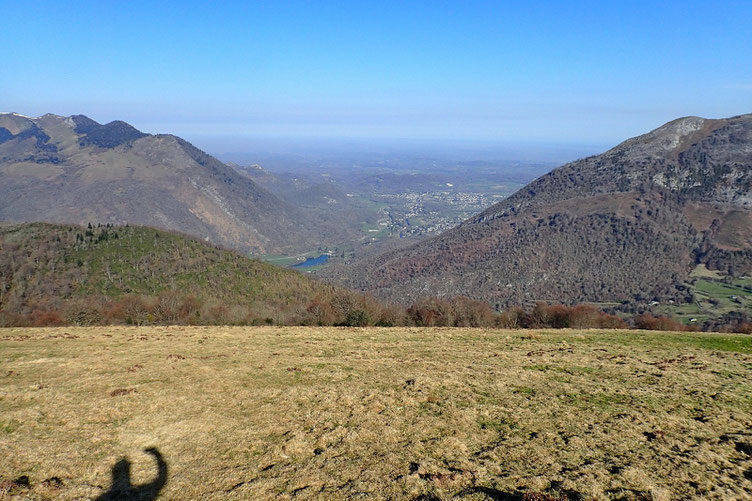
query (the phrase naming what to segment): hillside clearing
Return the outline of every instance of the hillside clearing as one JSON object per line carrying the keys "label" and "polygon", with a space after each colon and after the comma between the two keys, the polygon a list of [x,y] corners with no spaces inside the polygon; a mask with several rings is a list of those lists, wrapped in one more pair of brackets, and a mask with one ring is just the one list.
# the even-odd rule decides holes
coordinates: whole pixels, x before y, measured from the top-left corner
{"label": "hillside clearing", "polygon": [[393,328],[100,327],[97,328],[0,329],[0,499],[94,498],[109,490],[114,472],[123,476],[123,456],[131,462],[132,484],[146,484],[158,476],[154,458],[143,450],[155,447],[167,463],[164,499],[328,498],[519,499],[541,492],[557,498],[671,499],[692,497],[736,499],[752,496],[752,337],[744,335],[631,331],[509,331],[473,329]]}

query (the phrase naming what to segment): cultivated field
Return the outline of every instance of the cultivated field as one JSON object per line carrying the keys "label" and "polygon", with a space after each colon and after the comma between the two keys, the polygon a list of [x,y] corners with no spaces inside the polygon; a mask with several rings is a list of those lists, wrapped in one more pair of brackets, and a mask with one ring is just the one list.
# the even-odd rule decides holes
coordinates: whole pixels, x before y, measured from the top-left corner
{"label": "cultivated field", "polygon": [[334,499],[355,497],[382,499],[601,499],[752,498],[752,337],[743,335],[614,331],[503,331],[468,329],[106,327],[0,330],[0,498],[113,499],[112,484],[150,500],[158,493],[163,499]]}

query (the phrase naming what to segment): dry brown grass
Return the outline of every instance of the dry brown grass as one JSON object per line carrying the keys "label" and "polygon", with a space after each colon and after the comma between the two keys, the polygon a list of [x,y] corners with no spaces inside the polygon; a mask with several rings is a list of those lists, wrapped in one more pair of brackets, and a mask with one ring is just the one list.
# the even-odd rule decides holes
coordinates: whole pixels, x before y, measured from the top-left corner
{"label": "dry brown grass", "polygon": [[0,498],[96,498],[110,487],[112,466],[123,456],[131,459],[134,484],[146,484],[157,474],[154,460],[143,449],[156,446],[169,466],[168,481],[161,494],[164,499],[331,498],[462,499],[669,499],[693,497],[735,499],[752,497],[752,337],[742,335],[619,331],[511,331],[464,329],[135,327],[0,329]]}

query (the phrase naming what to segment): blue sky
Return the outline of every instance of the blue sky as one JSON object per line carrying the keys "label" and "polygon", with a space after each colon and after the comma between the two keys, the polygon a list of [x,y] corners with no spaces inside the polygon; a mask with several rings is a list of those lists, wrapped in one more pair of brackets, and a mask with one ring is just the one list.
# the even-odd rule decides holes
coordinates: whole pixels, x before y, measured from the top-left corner
{"label": "blue sky", "polygon": [[752,112],[752,2],[715,1],[611,2],[408,2],[231,2],[24,2],[0,0],[4,40],[0,52],[0,110],[35,115],[84,113],[100,121],[123,119],[148,132],[172,132],[208,145],[213,137],[339,137],[409,138],[564,144],[609,144],[646,131],[681,115],[717,117]]}

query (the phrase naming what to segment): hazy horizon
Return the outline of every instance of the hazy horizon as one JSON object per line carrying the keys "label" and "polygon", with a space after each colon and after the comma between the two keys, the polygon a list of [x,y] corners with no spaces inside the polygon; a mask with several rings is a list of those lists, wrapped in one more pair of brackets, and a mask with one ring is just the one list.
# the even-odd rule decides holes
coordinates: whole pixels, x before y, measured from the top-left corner
{"label": "hazy horizon", "polygon": [[752,5],[741,1],[688,6],[682,1],[636,2],[625,5],[582,3],[574,6],[548,2],[517,4],[474,2],[451,4],[385,2],[329,3],[248,4],[244,2],[157,4],[130,1],[117,9],[95,2],[8,4],[3,9],[7,38],[11,41],[0,80],[0,109],[36,116],[49,112],[65,115],[82,113],[101,122],[122,119],[145,131],[177,134],[212,152],[242,151],[258,141],[297,143],[364,141],[488,143],[529,147],[572,148],[593,153],[681,116],[725,117],[752,111],[752,39],[746,33]]}
{"label": "hazy horizon", "polygon": [[209,138],[195,136],[188,139],[194,144],[210,152],[221,160],[245,164],[263,162],[264,157],[280,158],[285,157],[311,160],[316,159],[386,159],[393,157],[433,158],[448,161],[483,161],[541,163],[553,166],[604,151],[608,147],[604,145],[581,145],[542,143],[505,143],[489,141],[475,141],[392,138],[322,138],[300,137],[275,137],[263,136],[236,138]]}

